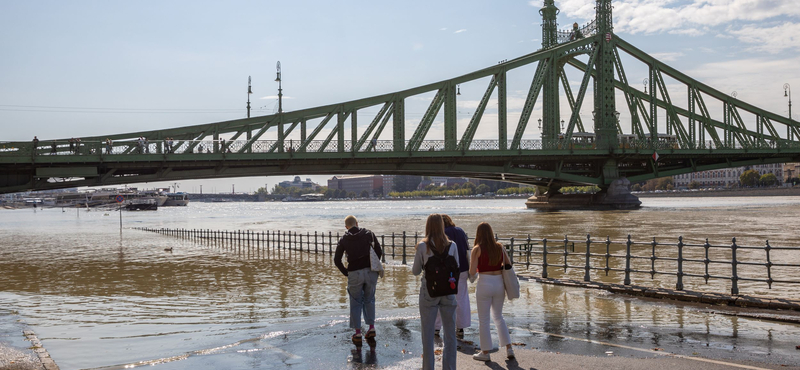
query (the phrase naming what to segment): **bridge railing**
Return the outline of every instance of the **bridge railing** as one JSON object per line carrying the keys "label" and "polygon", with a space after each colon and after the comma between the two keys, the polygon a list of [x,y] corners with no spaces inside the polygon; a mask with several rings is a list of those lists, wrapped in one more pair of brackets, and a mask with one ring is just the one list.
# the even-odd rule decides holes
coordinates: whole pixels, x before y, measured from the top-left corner
{"label": "bridge railing", "polygon": [[[308,153],[316,152],[327,153],[340,152],[337,141],[314,140],[304,144],[301,140],[287,139],[282,142],[277,140],[265,140],[253,141],[248,148],[248,140],[221,140],[176,140],[172,141],[156,140],[140,143],[134,140],[118,141],[109,144],[99,141],[70,142],[66,140],[40,141],[36,147],[30,142],[0,142],[0,156],[29,157],[33,156],[98,155],[149,154],[156,155],[174,154],[233,153]],[[800,149],[800,142],[788,141],[758,141],[751,143],[737,143],[730,145],[718,145],[711,141],[699,141],[689,146],[673,141],[655,141],[637,139],[620,141],[618,149],[651,150],[705,149],[735,149],[739,150],[760,149]],[[580,150],[595,149],[597,144],[559,138],[550,140],[521,140],[518,150]],[[395,152],[394,140],[379,140],[372,142],[366,142],[359,148],[359,152]],[[467,150],[472,151],[500,151],[500,142],[496,140],[473,140]],[[444,140],[427,140],[421,142],[417,151],[443,151],[446,149]],[[350,140],[344,142],[341,152],[351,152],[355,149]],[[411,141],[406,141],[401,151],[405,151]]]}
{"label": "bridge railing", "polygon": [[[524,237],[498,237],[517,267],[537,271],[544,279],[553,276],[583,276],[584,281],[600,280],[639,285],[673,285],[676,290],[683,290],[688,282],[695,287],[704,284],[718,290],[729,288],[732,295],[738,295],[741,287],[757,293],[778,284],[796,291],[800,286],[800,247],[772,246],[768,240],[763,247],[739,245],[734,237],[730,244],[712,244],[707,239],[703,242],[686,242],[682,237],[669,241],[653,239],[646,241],[634,241],[629,234],[625,240],[595,239],[588,235],[584,238],[576,238],[536,239],[528,235]],[[302,232],[274,230],[232,230],[143,228],[136,229],[190,240],[250,254],[274,253],[282,251],[333,254],[341,237],[340,233],[324,232]],[[425,237],[418,232],[405,232],[377,235],[383,249],[383,260],[392,259],[403,266],[413,261],[416,245]]]}

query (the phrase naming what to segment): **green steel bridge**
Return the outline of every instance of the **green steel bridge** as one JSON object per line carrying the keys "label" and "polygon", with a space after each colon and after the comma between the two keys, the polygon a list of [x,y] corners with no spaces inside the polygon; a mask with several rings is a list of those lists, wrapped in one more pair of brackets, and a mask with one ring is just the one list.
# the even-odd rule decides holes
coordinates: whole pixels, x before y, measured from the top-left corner
{"label": "green steel bridge", "polygon": [[[553,0],[544,0],[542,14],[543,45],[539,51],[458,77],[392,93],[330,105],[258,117],[161,130],[86,137],[72,149],[67,139],[42,138],[39,142],[0,142],[0,193],[35,190],[173,180],[296,174],[405,174],[479,178],[545,186],[555,190],[567,184],[594,184],[606,190],[615,180],[627,178],[631,182],[698,171],[751,165],[800,161],[800,123],[759,108],[721,92],[664,64],[613,33],[611,0],[597,0],[597,19],[584,26],[561,32],[557,27],[557,9]],[[509,122],[507,72],[535,64],[535,71],[518,122]],[[490,81],[467,126],[458,127],[457,108],[460,84],[483,79]],[[426,93],[435,95],[411,134],[407,137],[406,99]],[[650,69],[644,91],[631,87],[622,62],[621,52]],[[538,102],[542,111],[537,139],[527,139],[531,116]],[[689,100],[676,104],[671,98],[664,76],[672,88],[678,82]],[[483,120],[497,136],[494,140],[478,140],[474,137]],[[568,67],[583,75],[579,89],[573,92],[564,69]],[[429,132],[435,120],[443,116],[444,140],[433,140]],[[484,114],[491,100],[496,100],[498,117],[487,124]],[[592,108],[593,123],[582,122],[580,110]],[[588,91],[593,92],[593,107],[583,107]],[[561,106],[567,103],[571,114],[561,117]],[[366,112],[378,110],[360,123]],[[620,110],[630,121],[620,122]]]}

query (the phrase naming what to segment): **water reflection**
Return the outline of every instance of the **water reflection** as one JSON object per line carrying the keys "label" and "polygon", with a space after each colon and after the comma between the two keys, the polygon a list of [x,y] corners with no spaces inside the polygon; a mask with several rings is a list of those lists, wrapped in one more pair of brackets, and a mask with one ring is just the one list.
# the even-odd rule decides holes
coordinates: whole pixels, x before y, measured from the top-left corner
{"label": "water reflection", "polygon": [[[345,367],[347,356],[354,356],[352,345],[339,340],[345,336],[348,305],[344,280],[327,252],[311,253],[268,248],[260,244],[181,239],[126,229],[120,237],[117,219],[96,212],[41,210],[34,212],[0,211],[0,303],[16,310],[33,326],[62,368],[87,368],[178,356],[237,343],[247,338],[258,338],[246,344],[252,365],[240,359],[241,368],[254,368],[275,359],[281,364],[303,360],[312,369],[317,350],[320,363],[338,362]],[[146,214],[125,213],[125,224],[152,227],[303,231],[309,225],[320,231],[341,231],[341,219],[351,212],[378,235],[399,231],[422,231],[426,214],[443,211],[454,216],[455,222],[471,235],[478,223],[490,219],[499,234],[559,237],[590,234],[619,240],[629,233],[675,240],[679,234],[697,240],[717,236],[723,241],[736,232],[741,239],[791,244],[793,232],[771,225],[794,213],[800,199],[791,204],[760,207],[750,204],[704,209],[683,203],[647,208],[641,211],[595,212],[528,212],[518,200],[497,201],[368,202],[289,206],[284,204],[198,204]],[[719,356],[710,349],[733,352],[733,348],[766,352],[775,357],[794,355],[791,345],[800,335],[799,327],[706,313],[672,304],[655,304],[601,292],[525,283],[522,298],[505,306],[514,339],[538,348],[572,353],[593,353],[597,346],[542,333],[679,351],[686,346],[695,346],[698,353]],[[418,281],[398,259],[389,260],[385,277],[379,283],[376,300],[379,322],[392,344],[382,339],[375,352],[382,366],[416,359],[419,334],[417,303]],[[594,271],[591,279],[620,281],[618,272]],[[219,356],[221,362],[240,355],[233,349]],[[369,363],[369,351],[365,346],[360,353],[361,364]],[[655,283],[674,285],[674,279],[656,277]],[[477,324],[466,335],[477,342]],[[612,245],[611,254],[625,253],[617,246]],[[611,267],[621,267],[619,260],[611,259]],[[538,274],[537,260],[529,269]],[[562,258],[554,254],[552,263],[560,263]],[[264,338],[265,333],[287,333]],[[206,356],[200,363],[215,363]],[[557,269],[550,270],[551,276],[559,276]],[[687,289],[698,282],[687,280]],[[582,265],[580,258],[568,264]],[[592,263],[605,264],[603,258]]]}

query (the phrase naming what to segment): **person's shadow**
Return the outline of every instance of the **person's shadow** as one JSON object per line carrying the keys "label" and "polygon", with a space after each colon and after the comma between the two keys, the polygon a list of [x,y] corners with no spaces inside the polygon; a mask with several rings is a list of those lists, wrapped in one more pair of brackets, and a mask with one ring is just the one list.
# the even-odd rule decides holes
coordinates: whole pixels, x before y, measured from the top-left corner
{"label": "person's shadow", "polygon": [[[505,362],[506,367],[501,366],[497,361],[493,359],[493,360],[485,363],[488,369],[497,370],[537,370],[533,367],[526,369],[520,366],[516,358],[510,359],[504,358],[498,362]],[[501,355],[500,350],[489,352],[494,354],[497,356]]]}
{"label": "person's shadow", "polygon": [[368,345],[368,349],[366,349],[366,356],[363,356],[362,352],[363,348],[361,342],[354,342],[355,348],[350,350],[352,358],[351,363],[353,365],[353,369],[364,369],[377,367],[376,344],[376,340],[373,338],[368,338],[366,341]]}

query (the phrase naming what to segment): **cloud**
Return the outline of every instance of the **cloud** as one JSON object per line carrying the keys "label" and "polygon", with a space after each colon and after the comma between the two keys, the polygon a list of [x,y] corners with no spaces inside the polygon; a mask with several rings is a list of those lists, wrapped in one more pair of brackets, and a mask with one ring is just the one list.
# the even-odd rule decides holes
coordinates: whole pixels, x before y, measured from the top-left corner
{"label": "cloud", "polygon": [[650,57],[651,56],[663,62],[670,62],[675,61],[684,56],[685,54],[681,52],[666,52],[662,53],[650,53]]}
{"label": "cloud", "polygon": [[444,27],[439,29],[441,30],[439,31],[445,31],[449,28]]}
{"label": "cloud", "polygon": [[[737,29],[729,28],[727,32],[737,37],[740,41],[752,45],[747,50],[754,51],[762,51],[772,54],[776,54],[786,50],[800,50],[800,32],[800,24],[796,23],[787,22],[773,27],[761,27],[754,25],[750,25]],[[788,37],[776,37],[776,35],[788,35]]]}
{"label": "cloud", "polygon": [[463,33],[461,32],[465,32],[468,30],[466,29],[460,29],[456,31],[455,30],[454,34]]}
{"label": "cloud", "polygon": [[[620,0],[614,2],[615,28],[617,32],[642,33],[649,34],[667,32],[675,34],[699,35],[707,33],[711,27],[729,24],[733,22],[758,22],[779,17],[800,17],[800,8],[795,1],[777,0]],[[573,17],[591,20],[595,17],[595,0],[561,0],[557,5],[563,14],[568,14]],[[528,3],[536,7],[541,7],[541,1],[533,0]]]}
{"label": "cloud", "polygon": [[412,50],[417,51],[419,51],[423,49],[424,47],[425,46],[421,43],[413,43],[412,46]]}

